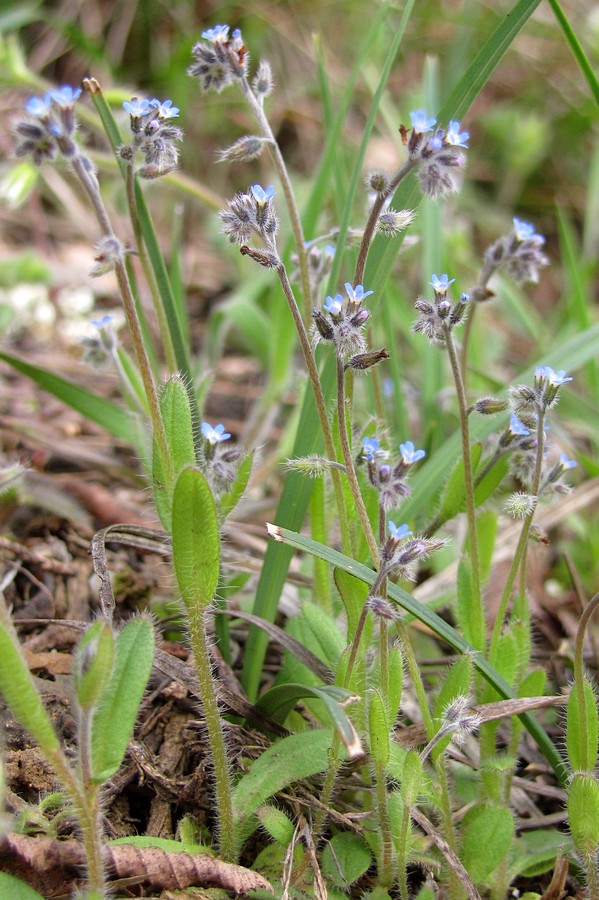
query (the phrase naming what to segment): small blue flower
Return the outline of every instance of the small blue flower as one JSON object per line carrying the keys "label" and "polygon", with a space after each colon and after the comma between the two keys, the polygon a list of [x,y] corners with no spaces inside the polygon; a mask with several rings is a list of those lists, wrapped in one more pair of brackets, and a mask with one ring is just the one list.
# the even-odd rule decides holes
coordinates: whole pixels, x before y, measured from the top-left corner
{"label": "small blue flower", "polygon": [[50,91],[49,94],[52,100],[61,107],[72,107],[81,94],[81,88],[74,88],[69,85],[64,85],[59,88]]}
{"label": "small blue flower", "polygon": [[25,109],[29,114],[38,118],[42,118],[48,115],[51,109],[52,103],[52,99],[49,92],[44,97],[32,96],[25,105]]}
{"label": "small blue flower", "polygon": [[568,458],[567,454],[563,453],[560,453],[560,463],[563,469],[571,469],[577,466],[577,460]]}
{"label": "small blue flower", "polygon": [[202,435],[210,445],[214,445],[228,440],[231,436],[231,434],[225,432],[225,427],[223,424],[219,424],[213,427],[207,422],[202,422],[201,427],[201,431]]}
{"label": "small blue flower", "polygon": [[565,370],[560,370],[556,373],[550,366],[541,366],[536,368],[535,373],[535,378],[540,379],[545,379],[553,386],[558,386],[564,384],[573,380],[573,377],[568,377]]}
{"label": "small blue flower", "polygon": [[534,240],[541,243],[545,243],[545,238],[541,235],[536,233],[532,224],[525,222],[516,218],[513,218],[513,227],[516,238],[520,241]]}
{"label": "small blue flower", "polygon": [[146,99],[141,99],[134,97],[129,101],[124,101],[122,105],[125,110],[133,117],[138,118],[147,114],[150,110],[150,102]]}
{"label": "small blue flower", "polygon": [[110,315],[104,315],[101,319],[97,320],[91,320],[90,324],[99,329],[105,329],[111,326],[113,322],[113,317]]}
{"label": "small blue flower", "polygon": [[258,204],[263,205],[270,201],[274,195],[274,186],[270,185],[265,191],[259,184],[251,185],[251,191],[254,198]]}
{"label": "small blue flower", "polygon": [[441,293],[445,294],[450,286],[455,280],[455,278],[449,279],[447,274],[443,274],[439,277],[435,274],[432,275],[432,281],[428,283],[433,287],[435,293]]}
{"label": "small blue flower", "polygon": [[436,118],[427,116],[429,115],[424,109],[420,109],[410,112],[410,118],[414,131],[421,133],[427,132],[432,130],[436,124]]}
{"label": "small blue flower", "polygon": [[343,298],[341,294],[336,294],[335,297],[327,296],[324,304],[323,305],[323,310],[333,316],[337,316],[342,312]]}
{"label": "small blue flower", "polygon": [[438,132],[428,140],[427,147],[429,151],[436,152],[442,150],[443,146],[442,132]]}
{"label": "small blue flower", "polygon": [[202,32],[202,37],[214,43],[219,42],[226,42],[228,39],[229,25],[217,25]]}
{"label": "small blue flower", "polygon": [[150,101],[150,104],[156,112],[159,117],[165,119],[178,117],[179,113],[179,108],[172,106],[172,100],[168,99],[161,102],[155,98]]}
{"label": "small blue flower", "polygon": [[345,282],[345,287],[348,297],[351,302],[360,303],[368,296],[374,293],[372,290],[365,292],[363,285],[359,284],[354,287],[349,282]]}
{"label": "small blue flower", "polygon": [[515,413],[512,413],[510,420],[510,430],[513,435],[518,436],[526,436],[530,435],[530,431],[521,421]]}
{"label": "small blue flower", "polygon": [[380,446],[379,442],[376,438],[370,437],[363,437],[363,451],[368,461],[373,461],[375,458]]}
{"label": "small blue flower", "polygon": [[412,534],[412,532],[409,528],[407,524],[403,524],[397,527],[393,521],[388,521],[388,527],[391,538],[398,541]]}
{"label": "small blue flower", "polygon": [[468,132],[459,133],[460,122],[455,120],[451,120],[448,125],[445,137],[445,142],[453,146],[457,146],[467,148],[470,135]]}
{"label": "small blue flower", "polygon": [[413,442],[407,441],[404,443],[400,444],[400,450],[402,458],[405,464],[410,465],[415,463],[424,458],[427,452],[423,449],[415,450]]}

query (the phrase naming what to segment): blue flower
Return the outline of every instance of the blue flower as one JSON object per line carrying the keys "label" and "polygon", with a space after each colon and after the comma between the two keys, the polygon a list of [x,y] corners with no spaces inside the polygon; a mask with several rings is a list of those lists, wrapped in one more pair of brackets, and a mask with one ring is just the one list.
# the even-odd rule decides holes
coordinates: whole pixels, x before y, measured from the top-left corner
{"label": "blue flower", "polygon": [[51,109],[52,103],[52,99],[49,91],[44,97],[32,96],[25,105],[25,109],[29,114],[38,118],[42,118],[48,115]]}
{"label": "blue flower", "polygon": [[428,151],[437,152],[443,149],[442,131],[438,132],[429,139],[427,145]]}
{"label": "blue flower", "polygon": [[124,101],[122,105],[125,110],[133,117],[138,118],[147,114],[150,110],[150,102],[146,99],[141,99],[134,97],[129,101]]}
{"label": "blue flower", "polygon": [[435,274],[432,275],[432,280],[429,284],[433,287],[435,293],[446,293],[449,287],[455,280],[455,278],[449,279],[447,274],[443,274],[439,277]]}
{"label": "blue flower", "polygon": [[274,195],[274,186],[270,185],[265,191],[260,185],[256,184],[251,186],[251,191],[254,198],[258,204],[263,205],[270,201]]}
{"label": "blue flower", "polygon": [[214,43],[219,42],[226,42],[228,39],[229,25],[217,25],[202,32],[202,37]]}
{"label": "blue flower", "polygon": [[342,310],[343,298],[341,294],[336,294],[335,297],[327,296],[322,308],[332,316],[338,316]]}
{"label": "blue flower", "polygon": [[574,459],[569,459],[566,453],[560,453],[560,463],[563,469],[569,469],[573,468],[577,466],[577,461]]}
{"label": "blue flower", "polygon": [[388,527],[390,535],[394,540],[398,541],[412,534],[412,532],[409,528],[407,524],[403,524],[397,527],[393,521],[388,521]]}
{"label": "blue flower", "polygon": [[518,436],[526,436],[530,435],[530,431],[521,421],[515,413],[512,413],[510,420],[510,430],[513,435]]}
{"label": "blue flower", "polygon": [[558,386],[564,384],[573,380],[573,378],[566,376],[566,370],[560,370],[556,373],[550,366],[540,366],[535,369],[535,378],[540,379],[545,379],[553,386]]}
{"label": "blue flower", "polygon": [[373,461],[375,458],[380,446],[379,442],[376,438],[370,437],[363,437],[363,451],[368,461]]}
{"label": "blue flower", "polygon": [[365,292],[363,285],[359,284],[354,287],[349,282],[345,282],[345,287],[348,297],[351,302],[360,303],[368,296],[374,293],[372,290]]}
{"label": "blue flower", "polygon": [[537,242],[544,243],[545,239],[542,235],[535,233],[534,226],[531,224],[513,217],[513,226],[516,237],[519,241],[535,240]]}
{"label": "blue flower", "polygon": [[428,113],[424,109],[419,109],[414,111],[410,112],[410,117],[412,125],[415,131],[421,133],[431,131],[434,127],[437,120],[433,117],[428,117]]}
{"label": "blue flower", "polygon": [[228,440],[231,436],[231,434],[225,432],[225,427],[223,424],[219,424],[213,427],[207,422],[202,422],[201,427],[201,431],[202,435],[210,445],[214,445]]}
{"label": "blue flower", "polygon": [[81,88],[74,88],[68,85],[64,85],[59,88],[50,91],[49,94],[52,100],[61,107],[72,107],[81,94]]}
{"label": "blue flower", "polygon": [[459,133],[460,122],[452,119],[449,123],[445,136],[445,142],[453,146],[458,146],[467,148],[468,144],[467,143],[470,136],[468,132]]}
{"label": "blue flower", "polygon": [[178,117],[179,113],[179,108],[172,106],[172,100],[168,99],[162,102],[161,102],[155,98],[150,101],[150,105],[156,112],[159,117],[164,119]]}
{"label": "blue flower", "polygon": [[403,461],[408,465],[414,464],[425,457],[426,453],[424,449],[415,450],[413,442],[407,441],[404,443],[400,444],[400,450]]}
{"label": "blue flower", "polygon": [[90,324],[99,329],[104,329],[110,327],[113,321],[113,317],[110,315],[104,315],[101,319],[97,320],[91,320]]}

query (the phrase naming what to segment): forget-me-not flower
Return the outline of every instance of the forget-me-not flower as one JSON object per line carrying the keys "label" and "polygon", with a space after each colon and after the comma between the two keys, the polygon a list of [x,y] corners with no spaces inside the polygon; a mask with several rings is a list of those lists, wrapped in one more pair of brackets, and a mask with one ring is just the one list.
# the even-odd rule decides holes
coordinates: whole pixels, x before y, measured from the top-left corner
{"label": "forget-me-not flower", "polygon": [[225,441],[232,437],[230,433],[225,432],[225,427],[223,424],[219,424],[213,427],[208,422],[202,422],[201,427],[201,431],[202,435],[209,444],[214,445]]}
{"label": "forget-me-not flower", "polygon": [[424,449],[415,450],[413,442],[407,441],[404,443],[400,444],[400,450],[403,461],[408,465],[412,465],[425,457],[426,453]]}
{"label": "forget-me-not flower", "polygon": [[393,521],[388,521],[388,528],[390,536],[393,540],[399,541],[406,537],[410,536],[412,533],[407,524],[396,526]]}
{"label": "forget-me-not flower", "polygon": [[453,146],[457,146],[467,148],[470,135],[469,132],[460,132],[460,122],[456,120],[451,120],[447,128],[445,136],[445,142]]}
{"label": "forget-me-not flower", "polygon": [[423,109],[420,109],[410,112],[410,117],[412,126],[416,132],[422,133],[430,131],[433,129],[437,121],[435,117],[429,117],[427,112]]}

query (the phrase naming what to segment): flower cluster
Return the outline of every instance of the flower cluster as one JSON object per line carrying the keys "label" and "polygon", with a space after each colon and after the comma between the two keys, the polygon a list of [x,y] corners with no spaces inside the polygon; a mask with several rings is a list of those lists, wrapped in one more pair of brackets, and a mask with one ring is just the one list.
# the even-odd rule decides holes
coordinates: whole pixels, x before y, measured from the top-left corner
{"label": "flower cluster", "polygon": [[[351,283],[345,282],[346,297],[336,293],[335,297],[327,296],[321,311],[315,308],[312,312],[313,320],[313,337],[316,344],[322,341],[332,342],[340,359],[356,359],[356,368],[368,368],[368,365],[361,365],[358,357],[366,354],[367,346],[363,330],[366,323],[370,317],[370,312],[362,306],[363,300],[374,292],[365,290],[362,284],[353,287]],[[370,365],[379,360],[373,359]]]}
{"label": "flower cluster", "polygon": [[242,251],[266,267],[277,267],[280,263],[276,248],[275,238],[278,227],[278,219],[273,205],[274,188],[271,184],[266,190],[256,184],[251,186],[247,192],[238,192],[228,203],[229,209],[220,211],[223,232],[231,242],[246,245],[254,236],[258,236],[265,244],[268,252],[256,251],[249,247],[242,247]]}
{"label": "flower cluster", "polygon": [[460,132],[460,123],[455,120],[450,121],[446,129],[437,126],[437,120],[421,109],[410,113],[412,128],[407,144],[410,159],[418,162],[418,178],[422,192],[431,199],[444,197],[459,190],[459,180],[458,173],[465,167],[466,157],[461,148],[467,149],[469,132]]}
{"label": "flower cluster", "polygon": [[242,79],[247,75],[248,65],[248,51],[239,29],[234,30],[230,38],[228,25],[217,25],[212,28],[202,32],[203,40],[195,44],[192,50],[194,60],[187,70],[189,75],[198,79],[202,90],[206,92],[212,90],[219,92],[236,80]]}
{"label": "flower cluster", "polygon": [[211,425],[207,422],[201,422],[201,434],[204,439],[203,450],[203,470],[206,477],[215,494],[219,496],[229,490],[236,477],[241,456],[240,450],[236,447],[226,447],[222,446],[232,437],[230,433],[226,432],[224,424]]}
{"label": "flower cluster", "polygon": [[[415,450],[414,445],[410,440],[400,444],[400,459],[396,464],[392,465],[387,462],[388,454],[380,448],[378,440],[371,437],[363,438],[362,450],[360,456],[361,461],[366,460],[369,480],[379,493],[379,502],[382,509],[386,511],[396,506],[401,499],[410,493],[407,477],[411,467],[425,457],[426,453],[423,449]],[[396,536],[398,532],[392,531]]]}
{"label": "flower cluster", "polygon": [[[501,237],[486,250],[484,259],[487,278],[495,271],[502,267],[520,284],[528,282],[537,283],[539,279],[539,270],[549,264],[549,259],[543,251],[545,239],[541,234],[536,233],[532,224],[513,218],[513,230],[508,234]],[[473,300],[485,300],[489,296],[484,288],[473,292]]]}
{"label": "flower cluster", "polygon": [[123,108],[129,113],[132,142],[121,146],[119,153],[125,161],[132,162],[137,152],[143,154],[145,165],[136,171],[139,176],[146,178],[154,178],[168,173],[176,167],[178,160],[178,150],[176,143],[182,140],[183,133],[180,128],[172,124],[171,120],[179,116],[179,109],[173,106],[170,98],[162,102],[156,98],[150,100],[134,97],[129,101],[123,101]]}
{"label": "flower cluster", "polygon": [[565,369],[555,372],[550,366],[538,366],[535,370],[533,386],[521,385],[512,388],[510,392],[516,413],[522,418],[526,426],[534,427],[539,411],[553,408],[557,404],[559,397],[559,389],[562,385],[572,381],[572,377],[566,375]]}
{"label": "flower cluster", "polygon": [[76,122],[74,114],[74,105],[81,94],[81,89],[64,85],[59,88],[48,91],[43,97],[37,96],[31,97],[24,107],[29,118],[17,122],[15,128],[19,139],[15,151],[17,157],[31,156],[36,165],[40,165],[45,161],[53,161],[60,152],[65,158],[72,158],[79,152],[73,136],[76,128]]}
{"label": "flower cluster", "polygon": [[389,535],[381,550],[381,571],[388,575],[392,574],[402,579],[413,580],[415,576],[415,565],[418,560],[424,559],[432,552],[441,548],[448,543],[443,539],[433,539],[420,536],[412,537],[412,532],[405,523],[397,527],[394,522],[389,521],[388,525]]}
{"label": "flower cluster", "polygon": [[433,288],[434,294],[434,303],[419,297],[415,305],[420,314],[418,318],[412,327],[412,331],[423,333],[435,345],[444,346],[447,334],[463,321],[469,298],[468,294],[462,293],[457,302],[452,302],[448,297],[449,288],[456,279],[449,279],[445,273],[439,277],[433,274],[430,284]]}
{"label": "flower cluster", "polygon": [[[500,437],[500,447],[515,449],[510,462],[511,472],[525,485],[530,485],[538,440],[539,421],[544,421],[546,411],[554,407],[558,403],[560,387],[573,380],[564,370],[554,371],[550,366],[540,366],[535,369],[533,385],[519,385],[510,389],[511,400],[516,413],[511,417],[509,428]],[[562,453],[559,460],[543,477],[539,492],[547,488],[559,492],[566,492],[568,488],[561,479],[568,470],[577,464]],[[543,426],[543,439],[544,443],[548,425]]]}

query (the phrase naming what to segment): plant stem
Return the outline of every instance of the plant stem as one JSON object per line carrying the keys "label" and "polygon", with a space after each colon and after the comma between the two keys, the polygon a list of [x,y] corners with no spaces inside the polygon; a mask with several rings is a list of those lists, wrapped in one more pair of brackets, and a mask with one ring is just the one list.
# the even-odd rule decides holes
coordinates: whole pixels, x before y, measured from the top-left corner
{"label": "plant stem", "polygon": [[304,314],[306,322],[310,320],[312,305],[312,301],[309,276],[308,254],[306,249],[301,219],[291,180],[288,173],[285,161],[263,108],[252,90],[248,80],[244,77],[239,83],[243,94],[264,136],[267,140],[267,145],[284,193],[296,246],[298,256],[301,288],[304,307]]}
{"label": "plant stem", "polygon": [[234,824],[230,773],[221,718],[219,712],[208,645],[208,638],[206,628],[206,608],[188,608],[188,625],[191,647],[193,652],[200,693],[214,770],[216,803],[218,818],[219,852],[225,861],[235,862],[237,853],[236,838],[234,832]]}
{"label": "plant stem", "polygon": [[[296,327],[313,392],[324,440],[327,458],[331,461],[338,461],[327,411],[326,404],[314,355],[302,316],[296,300],[283,262],[276,269],[291,313]],[[331,475],[338,510],[342,541],[342,545],[346,553],[351,552],[351,543],[347,515],[339,471],[332,466]]]}
{"label": "plant stem", "polygon": [[375,567],[379,565],[379,554],[378,545],[368,516],[356,474],[348,436],[346,415],[345,386],[345,373],[343,361],[338,355],[336,359],[337,381],[337,402],[339,435],[346,472],[352,495],[363,529]]}
{"label": "plant stem", "polygon": [[129,162],[126,167],[126,190],[129,212],[135,238],[136,245],[146,280],[150,291],[160,333],[163,344],[168,371],[173,374],[177,369],[176,354],[173,346],[171,333],[162,301],[156,282],[154,272],[150,264],[146,247],[144,243],[138,216],[135,194],[135,178],[133,164]]}
{"label": "plant stem", "polygon": [[536,498],[535,506],[524,520],[519,539],[494,622],[489,649],[489,660],[493,665],[496,660],[499,639],[513,586],[526,550],[528,538],[536,509],[542,468],[544,444],[544,423],[545,415],[543,407],[539,407],[537,411],[537,442],[535,466],[531,490],[532,495]]}
{"label": "plant stem", "polygon": [[377,194],[373,204],[362,236],[355,268],[353,282],[354,286],[363,282],[368,254],[375,232],[377,223],[385,202],[388,197],[393,195],[400,183],[416,165],[418,161],[416,157],[406,161],[391,179],[386,192]]}
{"label": "plant stem", "polygon": [[[164,471],[172,481],[173,470],[164,426],[160,412],[158,397],[136,310],[135,303],[122,255],[116,259],[114,268],[135,355],[148,401],[150,416]],[[88,195],[104,236],[117,240],[100,194],[96,177],[89,169],[79,154],[72,159],[72,165]]]}
{"label": "plant stem", "polygon": [[467,400],[463,378],[456,348],[450,328],[445,326],[445,340],[456,390],[460,422],[464,468],[465,491],[469,546],[472,572],[472,579],[473,601],[480,609],[481,621],[484,621],[484,610],[482,606],[480,579],[480,571],[474,490],[474,484],[469,429],[469,418],[467,410]]}

